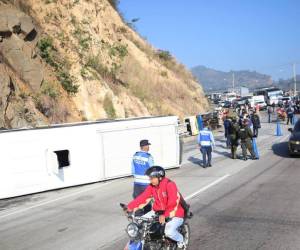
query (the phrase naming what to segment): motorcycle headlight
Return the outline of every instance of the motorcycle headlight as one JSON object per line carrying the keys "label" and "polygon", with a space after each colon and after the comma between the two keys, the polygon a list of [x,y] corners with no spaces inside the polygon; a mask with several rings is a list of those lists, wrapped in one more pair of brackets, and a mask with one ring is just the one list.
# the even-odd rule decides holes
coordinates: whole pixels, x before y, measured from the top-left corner
{"label": "motorcycle headlight", "polygon": [[139,232],[139,228],[138,228],[137,224],[133,223],[130,223],[127,227],[127,234],[130,236],[128,237],[135,238],[137,237]]}

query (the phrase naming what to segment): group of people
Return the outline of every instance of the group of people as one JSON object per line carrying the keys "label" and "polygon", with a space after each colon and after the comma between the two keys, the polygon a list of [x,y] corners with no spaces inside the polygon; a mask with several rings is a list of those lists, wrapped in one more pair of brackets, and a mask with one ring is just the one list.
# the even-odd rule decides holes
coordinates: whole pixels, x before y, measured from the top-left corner
{"label": "group of people", "polygon": [[[287,120],[287,125],[291,124],[293,123],[293,119],[296,111],[295,106],[291,103],[286,103],[283,105],[278,105],[278,107],[276,110],[276,120],[280,120],[280,119],[284,121],[286,118]],[[272,120],[271,118],[275,111],[275,105],[271,105],[273,106],[268,106],[267,110],[268,114],[268,121],[270,124]]]}
{"label": "group of people", "polygon": [[256,160],[257,158],[253,149],[253,138],[258,137],[258,132],[261,127],[260,118],[258,113],[256,110],[252,110],[250,114],[245,111],[237,118],[235,115],[229,116],[230,115],[225,116],[224,123],[224,127],[226,142],[226,146],[231,149],[231,155],[232,159],[237,159],[237,150],[240,143],[242,151],[243,160],[247,161],[247,151],[249,151],[253,160]]}

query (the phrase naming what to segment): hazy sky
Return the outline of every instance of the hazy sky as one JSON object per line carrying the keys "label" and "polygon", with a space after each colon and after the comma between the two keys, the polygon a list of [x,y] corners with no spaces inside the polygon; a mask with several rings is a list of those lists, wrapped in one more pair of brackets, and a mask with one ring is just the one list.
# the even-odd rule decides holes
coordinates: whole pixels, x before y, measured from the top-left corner
{"label": "hazy sky", "polygon": [[300,74],[300,0],[198,0],[121,0],[120,9],[128,21],[134,18],[140,18],[136,25],[140,34],[148,39],[155,47],[168,50],[183,63],[189,67],[201,65],[224,71],[245,69],[254,70],[272,75],[275,79],[279,77],[288,77],[292,75],[292,67],[290,63],[297,62],[297,73]]}

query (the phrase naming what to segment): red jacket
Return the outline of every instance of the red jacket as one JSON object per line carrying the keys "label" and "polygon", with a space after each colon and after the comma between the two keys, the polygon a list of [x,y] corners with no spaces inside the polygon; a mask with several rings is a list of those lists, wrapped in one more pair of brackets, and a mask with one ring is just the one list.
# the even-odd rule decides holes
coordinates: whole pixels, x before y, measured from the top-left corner
{"label": "red jacket", "polygon": [[177,188],[176,184],[165,177],[159,184],[158,186],[149,185],[144,192],[137,197],[133,201],[128,204],[128,209],[132,211],[143,208],[145,206],[154,198],[153,211],[164,211],[165,217],[177,217],[184,218],[184,210],[180,203],[180,195]]}

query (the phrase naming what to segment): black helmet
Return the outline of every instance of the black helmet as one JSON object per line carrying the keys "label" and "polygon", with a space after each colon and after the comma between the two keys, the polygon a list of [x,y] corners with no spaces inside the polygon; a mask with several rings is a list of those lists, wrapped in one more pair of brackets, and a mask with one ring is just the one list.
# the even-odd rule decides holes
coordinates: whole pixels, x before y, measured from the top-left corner
{"label": "black helmet", "polygon": [[159,166],[154,166],[150,167],[146,172],[145,175],[149,176],[150,177],[165,177],[165,171],[163,167]]}

